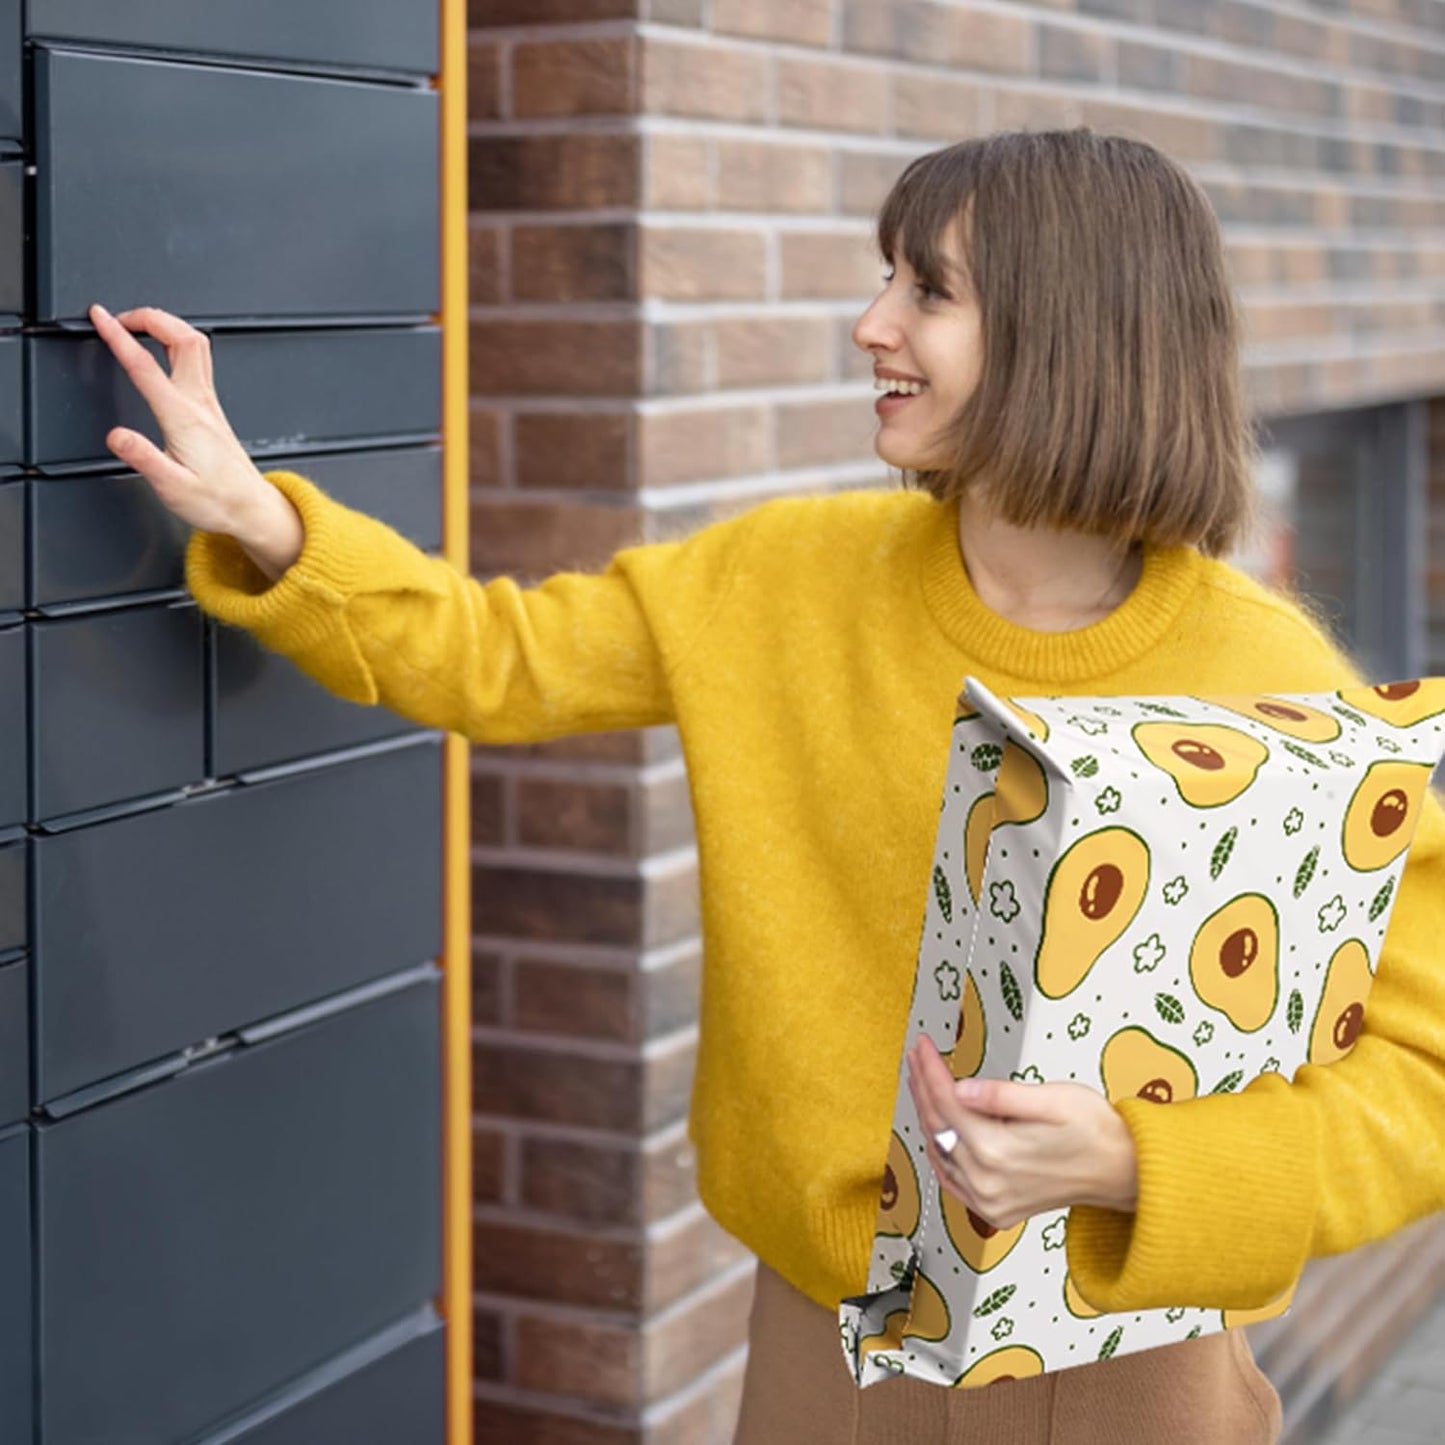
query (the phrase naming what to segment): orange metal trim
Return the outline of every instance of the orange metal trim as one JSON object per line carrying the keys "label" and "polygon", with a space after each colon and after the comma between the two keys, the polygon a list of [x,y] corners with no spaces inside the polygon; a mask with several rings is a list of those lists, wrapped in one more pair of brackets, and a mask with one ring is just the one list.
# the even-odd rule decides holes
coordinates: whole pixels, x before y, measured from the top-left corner
{"label": "orange metal trim", "polygon": [[[442,1312],[447,1320],[447,1445],[473,1445],[472,1276],[470,881],[469,748],[463,737],[450,733],[445,740],[444,828],[443,1031],[444,1087],[444,1260]],[[443,544],[445,555],[464,571],[468,569],[469,399],[467,296],[467,49],[465,0],[440,0],[441,247],[443,382]]]}

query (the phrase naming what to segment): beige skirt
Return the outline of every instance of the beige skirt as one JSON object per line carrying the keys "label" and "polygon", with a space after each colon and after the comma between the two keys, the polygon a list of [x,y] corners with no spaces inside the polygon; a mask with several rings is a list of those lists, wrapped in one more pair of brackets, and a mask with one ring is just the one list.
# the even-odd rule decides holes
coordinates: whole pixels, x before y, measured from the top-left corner
{"label": "beige skirt", "polygon": [[904,1375],[858,1390],[843,1359],[836,1316],[801,1293],[768,1266],[760,1262],[750,1322],[749,1348],[735,1445],[1154,1445],[1275,1445],[1283,1428],[1280,1397],[1255,1361],[1243,1329],[1237,1328],[1027,1379],[1007,1380],[968,1390],[944,1389]]}

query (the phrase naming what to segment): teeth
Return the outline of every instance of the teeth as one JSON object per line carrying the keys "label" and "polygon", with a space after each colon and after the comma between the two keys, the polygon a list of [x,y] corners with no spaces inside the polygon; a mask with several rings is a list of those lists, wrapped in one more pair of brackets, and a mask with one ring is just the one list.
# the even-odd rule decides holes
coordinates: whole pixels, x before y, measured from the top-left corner
{"label": "teeth", "polygon": [[886,392],[891,394],[920,395],[925,388],[925,384],[900,380],[891,378],[875,378],[875,391]]}

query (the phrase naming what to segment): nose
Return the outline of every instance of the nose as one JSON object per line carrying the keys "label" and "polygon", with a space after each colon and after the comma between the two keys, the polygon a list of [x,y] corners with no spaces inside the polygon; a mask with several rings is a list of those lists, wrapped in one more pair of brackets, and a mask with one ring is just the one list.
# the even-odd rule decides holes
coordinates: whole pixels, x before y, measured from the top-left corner
{"label": "nose", "polygon": [[889,291],[885,288],[865,310],[854,325],[851,335],[853,343],[861,350],[871,352],[876,348],[891,352],[898,350],[900,337],[899,327],[889,303]]}

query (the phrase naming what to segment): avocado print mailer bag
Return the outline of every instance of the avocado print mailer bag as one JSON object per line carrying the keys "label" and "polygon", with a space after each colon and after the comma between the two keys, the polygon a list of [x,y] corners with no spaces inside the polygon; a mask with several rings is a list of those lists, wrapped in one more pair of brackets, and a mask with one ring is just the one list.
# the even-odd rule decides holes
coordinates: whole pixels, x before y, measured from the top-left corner
{"label": "avocado print mailer bag", "polygon": [[[1445,748],[1445,678],[1314,695],[999,699],[970,677],[958,704],[905,1046],[926,1031],[958,1077],[977,1075],[1025,1082],[1078,1081],[1114,1100],[1135,1095],[1162,1103],[1239,1089],[1264,1070],[1332,1063],[1352,1049],[1430,777]],[[969,1387],[1066,1368],[1286,1313],[1294,1289],[1257,1311],[1175,1308],[1103,1315],[1084,1302],[1066,1274],[1066,1208],[996,1230],[937,1184],[900,1058],[899,1085],[866,1292],[840,1305],[842,1350],[860,1388],[901,1373],[944,1386]]]}

